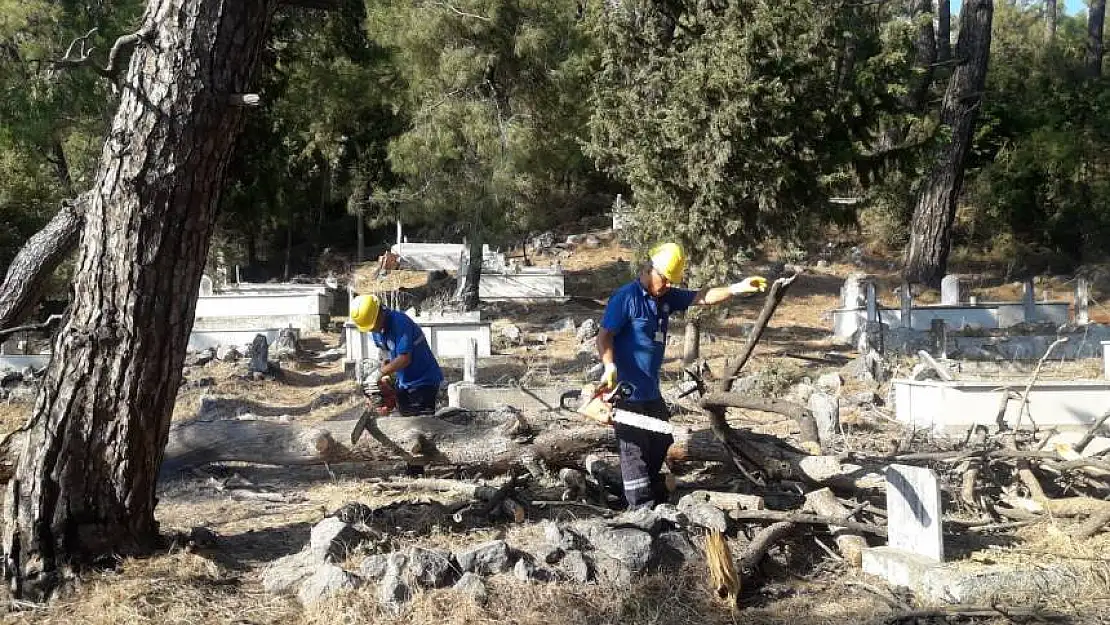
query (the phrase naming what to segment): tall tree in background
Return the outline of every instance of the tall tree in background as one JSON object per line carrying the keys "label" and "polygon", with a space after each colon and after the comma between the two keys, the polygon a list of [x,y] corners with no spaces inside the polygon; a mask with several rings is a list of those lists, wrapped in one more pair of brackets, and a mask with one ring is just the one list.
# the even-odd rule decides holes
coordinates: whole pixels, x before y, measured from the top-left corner
{"label": "tall tree in background", "polygon": [[1106,0],[1090,0],[1088,16],[1088,42],[1086,62],[1088,75],[1094,77],[1100,77],[1102,73],[1102,64],[1104,51],[1103,36],[1106,7]]}
{"label": "tall tree in background", "polygon": [[387,4],[370,11],[370,33],[390,49],[405,84],[395,104],[408,112],[406,131],[389,144],[391,169],[404,181],[397,189],[376,194],[374,205],[388,218],[400,217],[406,224],[423,224],[428,237],[455,240],[465,237],[470,242],[470,277],[467,281],[466,306],[476,306],[483,242],[508,242],[533,229],[549,227],[592,185],[593,170],[578,144],[589,111],[582,93],[592,71],[586,32],[579,26],[579,4],[571,0],[473,0],[449,4],[429,2]]}
{"label": "tall tree in background", "polygon": [[937,61],[941,63],[948,62],[951,58],[951,4],[950,0],[937,0]]}
{"label": "tall tree in background", "polygon": [[972,145],[975,122],[980,109],[988,66],[993,8],[993,0],[969,0],[963,4],[960,14],[960,32],[955,52],[957,62],[942,103],[940,122],[951,133],[946,145],[941,149],[934,167],[920,190],[912,218],[909,244],[903,273],[906,281],[938,286],[946,272],[956,208],[965,173],[965,162]]}
{"label": "tall tree in background", "polygon": [[53,354],[31,420],[7,439],[5,448],[18,455],[4,502],[3,535],[4,571],[17,597],[35,600],[48,596],[72,568],[103,555],[136,553],[150,546],[157,536],[155,486],[164,450],[209,239],[231,149],[243,121],[242,102],[276,2],[272,0],[150,0],[138,30],[128,40],[137,46],[121,85],[121,100],[104,146],[86,212],[70,311],[53,344]]}
{"label": "tall tree in background", "polygon": [[1044,14],[1045,26],[1045,38],[1047,42],[1051,43],[1055,40],[1058,21],[1058,7],[1057,0],[1045,0],[1044,4],[1045,6]]}
{"label": "tall tree in background", "polygon": [[853,187],[844,172],[872,140],[878,117],[899,108],[910,69],[910,34],[906,29],[885,31],[890,9],[869,3],[807,0],[776,1],[748,0],[725,3],[669,3],[666,9],[651,0],[625,0],[619,3],[602,3],[594,17],[601,50],[601,71],[595,84],[590,149],[600,165],[631,187],[635,243],[644,246],[664,238],[679,240],[693,253],[695,283],[709,282],[732,274],[751,250],[775,236],[798,240],[812,234],[814,225],[835,220],[850,221],[853,216],[827,201],[828,193]]}

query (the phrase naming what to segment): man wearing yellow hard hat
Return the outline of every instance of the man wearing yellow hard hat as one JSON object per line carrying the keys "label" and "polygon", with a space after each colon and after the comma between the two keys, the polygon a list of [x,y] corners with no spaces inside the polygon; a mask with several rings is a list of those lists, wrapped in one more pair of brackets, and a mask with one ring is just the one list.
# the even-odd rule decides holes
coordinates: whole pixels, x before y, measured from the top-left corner
{"label": "man wearing yellow hard hat", "polygon": [[[674,243],[664,243],[653,249],[638,278],[615,291],[607,303],[597,340],[598,351],[604,367],[602,387],[612,388],[621,383],[630,388],[630,394],[617,402],[616,407],[665,421],[670,419],[669,410],[661,395],[659,376],[666,344],[670,314],[687,310],[690,306],[719,304],[737,295],[763,292],[767,287],[767,280],[756,275],[728,286],[706,288],[696,291],[676,287],[683,281],[686,257],[681,247]],[[667,491],[660,473],[668,448],[673,442],[673,436],[617,423],[614,427],[619,446],[622,475],[625,497],[630,508],[649,507],[666,501]]]}
{"label": "man wearing yellow hard hat", "polygon": [[434,413],[439,389],[444,378],[439,365],[420,327],[410,318],[402,312],[389,309],[381,305],[380,299],[373,295],[360,295],[354,299],[351,306],[350,317],[361,332],[370,332],[377,349],[388,352],[388,358],[362,383],[371,395],[387,384],[396,396],[397,409],[404,416]]}

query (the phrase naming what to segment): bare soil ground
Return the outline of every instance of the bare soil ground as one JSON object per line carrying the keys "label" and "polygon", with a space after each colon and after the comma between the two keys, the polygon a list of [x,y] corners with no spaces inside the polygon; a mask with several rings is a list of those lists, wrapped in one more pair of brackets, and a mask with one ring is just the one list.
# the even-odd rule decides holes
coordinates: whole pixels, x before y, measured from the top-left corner
{"label": "bare soil ground", "polygon": [[[273,624],[408,623],[419,625],[505,623],[555,625],[604,624],[691,624],[774,623],[810,625],[866,622],[891,612],[889,604],[862,588],[876,582],[824,555],[811,544],[788,543],[776,553],[776,562],[785,562],[762,587],[745,591],[740,612],[723,607],[710,597],[703,568],[690,566],[679,575],[644,577],[629,590],[571,583],[529,584],[506,575],[491,579],[489,603],[482,607],[450,590],[420,592],[400,614],[385,612],[368,590],[339,595],[306,611],[294,597],[267,595],[260,585],[260,570],[266,563],[301,549],[313,524],[346,502],[359,501],[375,507],[400,499],[416,502],[443,496],[429,493],[390,491],[381,487],[380,478],[395,468],[352,466],[282,468],[231,464],[173,477],[160,486],[158,516],[165,533],[186,532],[193,526],[205,526],[221,536],[215,549],[189,550],[177,547],[145,558],[124,560],[115,570],[87,574],[75,594],[45,607],[29,607],[0,617],[2,623]],[[495,332],[510,322],[524,330],[524,344],[500,346],[502,366],[482,373],[486,382],[527,377],[527,382],[578,385],[592,357],[578,354],[575,335],[551,330],[551,325],[564,319],[599,319],[607,293],[630,278],[631,251],[611,242],[594,249],[581,248],[564,262],[570,301],[560,304],[493,306]],[[244,412],[310,423],[332,418],[359,407],[353,383],[345,379],[340,363],[291,367],[278,380],[250,381],[244,378],[245,363],[214,363],[190,370],[177,399],[174,420],[193,418],[204,399],[236,402]],[[801,276],[780,309],[747,371],[769,371],[769,390],[780,391],[803,377],[815,378],[830,367],[789,355],[816,356],[849,349],[829,340],[829,312],[836,307],[843,277],[860,268],[836,262]],[[1106,558],[1110,544],[1105,535],[1080,545],[1069,542],[1060,519],[1026,527],[1005,540],[988,539],[972,547],[973,558]],[[540,532],[535,522],[458,530],[413,518],[398,525],[391,539],[396,548],[412,544],[453,547],[497,537],[525,544]],[[702,349],[712,371],[721,371],[725,357],[737,351],[761,302],[751,299],[731,306],[727,314],[708,323]],[[879,415],[844,414],[847,446],[872,449],[892,446],[905,433],[883,418]],[[217,488],[218,480],[234,475],[286,496],[286,502],[240,500]],[[773,415],[735,411],[729,417],[736,425],[786,436],[796,430],[792,422]],[[1106,607],[1110,581],[1091,580],[1091,605],[1080,608],[1061,600],[1052,606],[1077,615],[1076,623]],[[0,433],[19,427],[32,406],[26,404],[0,404]],[[984,281],[978,293],[982,300],[1020,295],[1014,285]],[[890,290],[898,281],[892,270],[872,271],[882,280],[884,304],[898,305]],[[668,347],[667,379],[678,380],[681,345]],[[337,345],[337,334],[310,337],[320,349]],[[1073,376],[1080,372],[1062,365],[1045,374]],[[1063,295],[1069,286],[1058,280],[1045,285]],[[737,554],[747,539],[741,535],[731,542]],[[202,378],[212,378],[207,387],[196,383]],[[682,324],[672,331],[681,340]]]}

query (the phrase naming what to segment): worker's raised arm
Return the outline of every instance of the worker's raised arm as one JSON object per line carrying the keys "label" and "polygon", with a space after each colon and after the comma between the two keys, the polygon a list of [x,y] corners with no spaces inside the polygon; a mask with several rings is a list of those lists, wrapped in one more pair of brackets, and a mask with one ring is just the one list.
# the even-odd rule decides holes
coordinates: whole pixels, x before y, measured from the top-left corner
{"label": "worker's raised arm", "polygon": [[767,282],[765,278],[758,276],[753,276],[728,286],[703,288],[694,299],[691,305],[715,305],[726,301],[737,295],[746,294],[753,294],[765,291],[767,287]]}

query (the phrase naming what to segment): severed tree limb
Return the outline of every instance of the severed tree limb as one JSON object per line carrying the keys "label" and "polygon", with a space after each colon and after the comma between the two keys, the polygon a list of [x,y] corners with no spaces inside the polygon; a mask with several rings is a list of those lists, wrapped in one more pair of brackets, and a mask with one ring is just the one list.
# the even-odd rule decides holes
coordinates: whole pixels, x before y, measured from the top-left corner
{"label": "severed tree limb", "polygon": [[705,408],[710,409],[724,406],[779,414],[792,418],[800,425],[800,441],[805,442],[819,443],[816,422],[811,412],[804,406],[787,401],[749,397],[737,393],[723,392],[713,392],[702,398],[700,405]]}
{"label": "severed tree limb", "polygon": [[13,259],[0,286],[0,328],[10,328],[25,318],[31,313],[42,293],[46,278],[75,247],[84,218],[84,209],[88,199],[87,195],[83,194],[72,201],[65,201],[50,222],[28,240]]}
{"label": "severed tree limb", "polygon": [[[797,277],[796,273],[775,280],[772,284],[768,295],[744,347],[736,358],[729,361],[716,389],[717,393],[728,393],[731,389],[733,381],[749,359],[775,311],[791,285]],[[761,480],[749,473],[748,466],[766,471],[767,461],[752,446],[744,444],[742,438],[736,435],[727,422],[725,416],[725,407],[720,405],[707,405],[703,403],[701,409],[708,417],[714,434],[729,452],[734,464],[752,481],[761,484]]]}
{"label": "severed tree limb", "polygon": [[854,521],[844,517],[831,516],[797,512],[789,512],[770,510],[733,510],[728,513],[730,518],[739,522],[768,522],[775,523],[784,521],[793,524],[804,524],[838,526],[852,531],[886,537],[887,533],[886,528],[876,525]]}
{"label": "severed tree limb", "polygon": [[789,521],[778,521],[760,530],[748,545],[740,559],[740,569],[745,575],[749,575],[756,570],[759,564],[769,551],[777,542],[790,533],[798,526],[794,523]]}
{"label": "severed tree limb", "polygon": [[1097,511],[1093,514],[1083,523],[1076,528],[1073,534],[1074,538],[1078,540],[1085,540],[1100,532],[1106,525],[1110,524],[1110,505],[1101,511]]}

